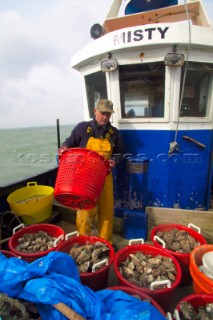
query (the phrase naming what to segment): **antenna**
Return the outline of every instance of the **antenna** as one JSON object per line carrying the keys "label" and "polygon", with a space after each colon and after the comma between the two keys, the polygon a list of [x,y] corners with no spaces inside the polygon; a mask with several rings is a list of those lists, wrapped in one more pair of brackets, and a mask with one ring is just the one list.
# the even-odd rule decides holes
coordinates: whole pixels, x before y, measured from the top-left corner
{"label": "antenna", "polygon": [[56,119],[57,129],[57,140],[58,150],[60,147],[60,130],[59,119]]}

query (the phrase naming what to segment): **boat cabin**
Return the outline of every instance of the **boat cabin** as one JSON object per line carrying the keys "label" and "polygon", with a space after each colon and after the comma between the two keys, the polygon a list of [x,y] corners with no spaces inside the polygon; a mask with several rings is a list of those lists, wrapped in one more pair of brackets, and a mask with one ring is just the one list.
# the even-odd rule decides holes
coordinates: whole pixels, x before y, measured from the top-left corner
{"label": "boat cabin", "polygon": [[[95,104],[101,98],[107,98],[113,101],[115,111],[110,122],[120,130],[126,147],[126,152],[122,161],[114,171],[114,185],[115,207],[121,209],[129,207],[131,183],[136,183],[138,187],[132,189],[135,197],[139,200],[140,205],[135,205],[135,209],[143,209],[146,205],[160,207],[208,210],[212,185],[212,177],[213,171],[212,154],[213,136],[212,132],[213,100],[212,94],[213,58],[213,29],[201,1],[189,1],[184,4],[177,4],[174,0],[161,2],[162,8],[154,7],[156,1],[150,3],[150,8],[146,1],[131,0],[128,4],[121,0],[114,0],[103,24],[94,24],[90,30],[93,40],[75,55],[72,59],[72,66],[82,74],[83,84],[84,120],[92,119]],[[130,160],[141,165],[139,172],[132,172],[128,164]],[[149,163],[144,172],[143,168],[143,162]]]}

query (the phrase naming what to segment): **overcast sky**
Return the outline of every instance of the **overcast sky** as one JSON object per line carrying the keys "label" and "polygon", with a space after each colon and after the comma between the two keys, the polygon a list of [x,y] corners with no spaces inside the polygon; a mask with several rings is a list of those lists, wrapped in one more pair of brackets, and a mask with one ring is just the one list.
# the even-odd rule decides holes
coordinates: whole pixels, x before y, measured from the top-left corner
{"label": "overcast sky", "polygon": [[[11,128],[37,126],[55,125],[56,119],[60,118],[60,124],[73,124],[83,119],[82,96],[82,86],[80,74],[70,67],[71,57],[80,49],[90,41],[90,28],[95,23],[102,24],[113,0],[0,0],[0,128]],[[212,0],[203,0],[206,9],[213,23],[213,7]],[[180,4],[184,0],[179,0]]]}

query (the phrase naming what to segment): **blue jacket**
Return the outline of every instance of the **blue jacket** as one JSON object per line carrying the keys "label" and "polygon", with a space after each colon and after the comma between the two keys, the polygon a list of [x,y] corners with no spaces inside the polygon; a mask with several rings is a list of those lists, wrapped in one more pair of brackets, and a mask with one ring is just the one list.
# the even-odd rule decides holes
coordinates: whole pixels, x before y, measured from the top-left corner
{"label": "blue jacket", "polygon": [[98,126],[96,120],[94,119],[92,119],[94,120],[81,122],[75,126],[75,127],[72,131],[70,136],[66,139],[62,145],[67,147],[70,148],[77,148],[75,147],[85,148],[87,144],[89,138],[92,136],[96,138],[100,138],[103,139],[108,137],[109,140],[112,146],[113,153],[112,154],[112,159],[117,159],[116,163],[118,161],[117,157],[121,157],[124,153],[124,146],[122,137],[118,129],[112,126],[110,122],[105,126],[107,127]]}

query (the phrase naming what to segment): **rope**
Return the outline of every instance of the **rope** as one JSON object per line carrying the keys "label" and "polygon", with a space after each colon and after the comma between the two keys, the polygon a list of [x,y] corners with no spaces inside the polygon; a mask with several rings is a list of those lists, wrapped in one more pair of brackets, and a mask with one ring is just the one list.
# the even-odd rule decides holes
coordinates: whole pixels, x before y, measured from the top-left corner
{"label": "rope", "polygon": [[17,299],[13,299],[9,297],[5,294],[0,294],[0,319],[5,320],[30,320],[30,318],[28,314],[24,305],[20,303],[21,302]]}
{"label": "rope", "polygon": [[[16,226],[20,224],[21,224],[21,222],[19,218],[14,212],[10,211],[6,211],[2,213],[0,213],[0,223],[1,227],[8,229],[6,230],[8,231],[4,230],[5,234],[9,235],[10,237],[12,234],[12,230],[13,232],[12,226],[14,222],[16,222],[15,224]],[[10,221],[8,222],[4,221],[5,219],[9,219]],[[10,220],[9,218],[10,216]]]}

